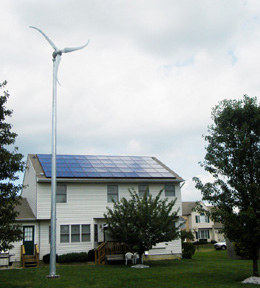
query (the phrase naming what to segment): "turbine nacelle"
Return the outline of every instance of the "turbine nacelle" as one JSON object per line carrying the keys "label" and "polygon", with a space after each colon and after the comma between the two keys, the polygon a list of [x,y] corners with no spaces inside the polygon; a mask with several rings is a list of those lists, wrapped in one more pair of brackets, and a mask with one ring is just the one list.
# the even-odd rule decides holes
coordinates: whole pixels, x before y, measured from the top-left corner
{"label": "turbine nacelle", "polygon": [[[70,47],[62,49],[59,49],[53,42],[46,34],[36,27],[32,26],[28,26],[40,32],[45,38],[52,47],[54,50],[53,54],[52,54],[55,65],[56,66],[55,71],[56,75],[57,75],[59,64],[61,60],[61,58],[62,53],[67,53],[76,51],[84,48],[88,45],[89,41],[88,39],[88,41],[85,45],[77,47]],[[61,57],[57,57],[58,56],[59,56]]]}
{"label": "turbine nacelle", "polygon": [[61,49],[59,49],[47,35],[42,31],[36,27],[32,26],[28,26],[31,28],[38,30],[45,38],[55,51],[53,53],[53,58],[55,59],[57,55],[62,55],[62,53],[67,53],[76,51],[84,48],[88,45],[89,41],[88,39],[88,41],[85,45],[77,47],[72,47]]}
{"label": "turbine nacelle", "polygon": [[59,49],[58,51],[58,49],[56,50],[52,53],[53,59],[54,60],[55,60],[57,55],[60,55],[61,56],[63,52],[63,51]]}

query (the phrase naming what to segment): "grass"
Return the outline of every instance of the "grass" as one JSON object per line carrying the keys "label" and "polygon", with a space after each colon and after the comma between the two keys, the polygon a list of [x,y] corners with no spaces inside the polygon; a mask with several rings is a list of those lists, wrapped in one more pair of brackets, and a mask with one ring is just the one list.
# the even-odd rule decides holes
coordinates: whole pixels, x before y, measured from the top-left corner
{"label": "grass", "polygon": [[45,279],[49,272],[49,267],[45,266],[38,268],[0,270],[0,287],[17,288],[49,288],[53,287],[74,288],[82,288],[86,287],[97,288],[139,288],[143,287],[148,288],[186,288],[191,287],[196,288],[213,287],[226,287],[230,288],[235,287],[259,287],[258,285],[246,284],[242,284],[241,281],[250,276],[252,269],[252,262],[247,260],[232,260],[227,257],[226,251],[215,251],[213,250],[204,252],[201,250],[195,254],[192,260],[180,260],[162,261],[146,263],[150,265],[150,269],[132,269],[123,265],[100,266],[92,265],[67,265],[57,266],[57,274],[61,275],[60,279]]}
{"label": "grass", "polygon": [[195,245],[197,253],[198,252],[209,252],[215,250],[213,244],[208,243],[206,244]]}

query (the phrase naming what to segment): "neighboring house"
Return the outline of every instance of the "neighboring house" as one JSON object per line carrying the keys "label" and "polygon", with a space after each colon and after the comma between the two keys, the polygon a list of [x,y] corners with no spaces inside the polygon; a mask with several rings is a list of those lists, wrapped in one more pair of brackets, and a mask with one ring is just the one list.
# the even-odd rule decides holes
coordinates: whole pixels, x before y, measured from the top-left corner
{"label": "neighboring house", "polygon": [[[192,232],[194,236],[196,241],[201,240],[199,239],[204,239],[208,241],[220,241],[224,240],[224,235],[220,232],[222,227],[222,223],[214,223],[208,216],[199,213],[194,210],[196,206],[197,202],[183,202],[182,205],[182,219],[183,217],[185,223],[181,228]],[[205,210],[209,210],[212,208],[210,206],[206,206],[203,202],[199,202],[203,207]]]}
{"label": "neighboring house", "polygon": [[[160,190],[164,188],[163,196],[172,199],[177,199],[174,209],[179,209],[179,216],[181,216],[181,198],[180,183],[184,180],[154,157],[124,156],[91,156],[57,155],[57,203],[56,208],[57,224],[56,229],[57,237],[56,241],[57,245],[56,251],[58,255],[74,252],[87,252],[91,249],[96,248],[98,244],[109,239],[106,233],[104,215],[107,207],[113,207],[112,198],[116,201],[123,197],[129,198],[129,189],[133,188],[142,196],[145,189],[149,186],[149,193],[155,196]],[[27,160],[26,170],[24,176],[22,196],[22,205],[16,208],[21,212],[17,220],[23,227],[24,236],[22,241],[14,243],[15,247],[11,252],[12,256],[11,261],[20,261],[21,245],[25,245],[26,253],[33,254],[33,245],[38,244],[40,260],[46,254],[50,252],[50,222],[51,200],[51,155],[39,154],[35,155],[29,154]],[[160,243],[149,251],[149,255],[181,255],[181,239],[166,243]]]}

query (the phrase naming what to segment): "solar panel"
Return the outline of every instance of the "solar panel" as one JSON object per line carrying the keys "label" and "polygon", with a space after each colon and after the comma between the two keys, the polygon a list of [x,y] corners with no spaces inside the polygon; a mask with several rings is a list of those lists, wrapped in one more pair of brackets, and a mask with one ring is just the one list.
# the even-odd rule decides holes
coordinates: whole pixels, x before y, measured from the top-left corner
{"label": "solar panel", "polygon": [[[58,178],[177,178],[169,170],[154,158],[146,156],[106,156],[84,155],[56,155],[56,174]],[[36,154],[41,165],[46,177],[51,178],[51,155],[47,154]]]}

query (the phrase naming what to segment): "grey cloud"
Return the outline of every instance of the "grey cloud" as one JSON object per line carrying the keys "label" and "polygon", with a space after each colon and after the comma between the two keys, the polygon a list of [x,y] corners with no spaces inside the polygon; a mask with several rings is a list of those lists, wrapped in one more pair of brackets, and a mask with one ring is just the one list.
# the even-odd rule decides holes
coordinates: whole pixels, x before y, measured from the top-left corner
{"label": "grey cloud", "polygon": [[[32,25],[40,25],[42,29],[45,29],[59,40],[67,36],[67,42],[71,37],[76,37],[79,32],[94,39],[101,37],[107,41],[110,37],[112,43],[118,37],[133,44],[143,48],[145,52],[158,54],[161,57],[178,55],[188,57],[199,49],[215,49],[222,46],[231,41],[235,34],[239,32],[248,17],[247,12],[242,2],[238,4],[236,0],[228,1],[175,1],[132,1],[127,3],[120,1],[68,1],[20,1],[15,4],[14,8],[22,23],[32,23]],[[107,45],[114,45],[110,44],[106,42]],[[42,15],[39,19],[38,15]]]}
{"label": "grey cloud", "polygon": [[[162,0],[128,1],[38,0],[4,0],[1,4],[3,19],[0,34],[2,41],[0,49],[0,76],[9,81],[8,88],[11,94],[8,104],[15,111],[12,120],[14,131],[18,133],[17,144],[23,154],[32,153],[50,153],[51,143],[52,49],[41,35],[27,26],[34,25],[46,32],[58,46],[80,45],[90,38],[90,43],[86,50],[73,54],[63,55],[59,73],[59,79],[62,85],[58,87],[58,152],[72,154],[140,154],[156,156],[188,181],[195,175],[203,174],[197,162],[203,160],[205,143],[201,137],[210,121],[211,107],[224,98],[239,98],[245,93],[254,96],[259,92],[258,70],[260,59],[259,52],[259,20],[260,11],[254,1],[218,1],[190,0],[182,1]],[[187,185],[186,194],[199,196],[192,185]]]}

